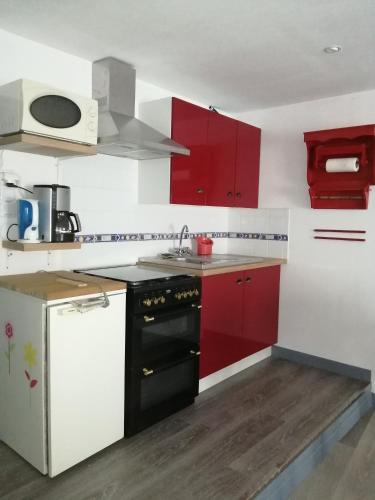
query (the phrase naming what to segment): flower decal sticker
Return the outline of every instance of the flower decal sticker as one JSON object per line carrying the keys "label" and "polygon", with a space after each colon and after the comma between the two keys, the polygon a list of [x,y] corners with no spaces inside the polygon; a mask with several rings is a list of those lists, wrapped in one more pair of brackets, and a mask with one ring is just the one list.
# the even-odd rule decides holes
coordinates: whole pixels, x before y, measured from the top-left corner
{"label": "flower decal sticker", "polygon": [[8,361],[8,368],[9,376],[11,373],[11,354],[15,347],[15,343],[11,341],[14,336],[13,326],[11,322],[7,321],[5,325],[4,333],[7,339],[8,347],[4,354]]}
{"label": "flower decal sticker", "polygon": [[36,365],[36,356],[37,352],[35,348],[33,346],[31,342],[28,343],[24,345],[24,359],[28,365],[30,369],[34,366]]}
{"label": "flower decal sticker", "polygon": [[13,337],[13,327],[11,323],[9,322],[7,322],[5,326],[5,334],[8,338],[9,339]]}
{"label": "flower decal sticker", "polygon": [[31,409],[31,390],[37,385],[38,381],[37,379],[33,378],[30,372],[31,368],[33,368],[37,363],[36,359],[37,355],[37,350],[33,346],[31,342],[24,345],[24,359],[28,366],[29,370],[25,369],[24,371],[26,379],[29,389],[29,405]]}

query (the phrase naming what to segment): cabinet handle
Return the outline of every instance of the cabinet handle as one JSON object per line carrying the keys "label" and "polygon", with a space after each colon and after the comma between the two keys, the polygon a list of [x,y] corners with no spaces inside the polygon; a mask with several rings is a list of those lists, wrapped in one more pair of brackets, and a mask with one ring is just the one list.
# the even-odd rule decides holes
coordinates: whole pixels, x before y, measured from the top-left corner
{"label": "cabinet handle", "polygon": [[193,355],[199,356],[200,355],[200,351],[198,351],[190,350],[190,354]]}
{"label": "cabinet handle", "polygon": [[150,322],[155,320],[155,317],[151,316],[144,315],[146,316],[144,316],[144,321],[147,322],[145,323]]}
{"label": "cabinet handle", "polygon": [[239,286],[240,285],[243,283],[242,279],[237,279],[236,282]]}
{"label": "cabinet handle", "polygon": [[236,196],[237,198],[241,198],[241,193],[240,192],[236,192]]}
{"label": "cabinet handle", "polygon": [[142,370],[144,375],[147,376],[152,375],[154,373],[153,369],[142,368],[144,369]]}
{"label": "cabinet handle", "polygon": [[234,194],[230,191],[228,192],[227,193],[227,197],[232,197],[233,195]]}
{"label": "cabinet handle", "polygon": [[202,305],[192,304],[191,307],[193,308],[202,309]]}
{"label": "cabinet handle", "polygon": [[251,283],[252,279],[251,277],[247,277],[246,279],[246,283]]}
{"label": "cabinet handle", "polygon": [[204,189],[203,188],[199,188],[195,191],[199,194],[203,194],[204,193]]}

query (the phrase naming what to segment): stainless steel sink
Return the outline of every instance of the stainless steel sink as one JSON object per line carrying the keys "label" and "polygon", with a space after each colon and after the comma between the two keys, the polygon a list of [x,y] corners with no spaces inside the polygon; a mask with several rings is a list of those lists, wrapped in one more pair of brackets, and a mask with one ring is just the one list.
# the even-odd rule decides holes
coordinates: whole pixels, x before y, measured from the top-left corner
{"label": "stainless steel sink", "polygon": [[184,267],[186,268],[199,269],[203,270],[221,267],[234,266],[244,264],[250,264],[263,262],[265,258],[259,257],[232,255],[220,254],[214,254],[210,256],[193,256],[189,255],[185,256],[170,256],[164,259],[162,256],[156,257],[148,257],[140,258],[138,262],[141,263],[157,264],[165,266]]}

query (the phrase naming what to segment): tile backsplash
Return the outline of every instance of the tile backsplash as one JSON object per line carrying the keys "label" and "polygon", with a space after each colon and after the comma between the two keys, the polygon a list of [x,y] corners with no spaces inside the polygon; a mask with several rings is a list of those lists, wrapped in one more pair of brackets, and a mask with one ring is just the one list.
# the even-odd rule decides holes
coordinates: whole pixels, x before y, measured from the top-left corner
{"label": "tile backsplash", "polygon": [[[141,241],[179,240],[180,236],[180,233],[170,232],[172,233],[118,233],[82,234],[76,236],[75,241],[83,243],[119,243]],[[288,241],[288,234],[282,234],[260,233],[226,232],[212,232],[207,231],[203,232],[184,232],[183,239],[193,239],[201,236],[218,239],[219,238],[225,238],[251,240],[261,240],[277,242],[284,242]]]}
{"label": "tile backsplash", "polygon": [[288,258],[289,242],[289,209],[282,208],[280,209],[230,209],[228,217],[228,226],[230,231],[239,234],[259,234],[260,237],[250,238],[250,241],[245,238],[239,238],[229,239],[228,244],[228,253],[236,253],[240,254],[284,258]]}

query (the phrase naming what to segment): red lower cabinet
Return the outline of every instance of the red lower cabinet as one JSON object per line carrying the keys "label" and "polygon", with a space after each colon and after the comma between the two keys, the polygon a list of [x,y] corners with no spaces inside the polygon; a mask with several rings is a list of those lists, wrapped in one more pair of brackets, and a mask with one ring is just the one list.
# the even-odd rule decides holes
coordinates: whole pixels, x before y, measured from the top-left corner
{"label": "red lower cabinet", "polygon": [[236,272],[206,277],[202,278],[202,298],[200,360],[200,378],[204,377],[236,361],[240,353],[239,345],[241,341],[242,329],[242,288],[239,282],[242,282],[242,272]]}
{"label": "red lower cabinet", "polygon": [[244,279],[243,320],[244,358],[245,357],[276,343],[278,330],[279,293],[280,271],[280,266],[272,266],[274,267],[260,268],[244,272]]}
{"label": "red lower cabinet", "polygon": [[202,277],[201,351],[200,364],[200,379],[277,342],[279,290],[280,266],[273,267]]}

